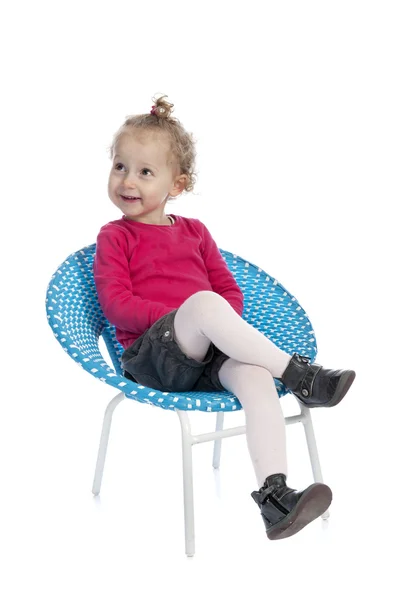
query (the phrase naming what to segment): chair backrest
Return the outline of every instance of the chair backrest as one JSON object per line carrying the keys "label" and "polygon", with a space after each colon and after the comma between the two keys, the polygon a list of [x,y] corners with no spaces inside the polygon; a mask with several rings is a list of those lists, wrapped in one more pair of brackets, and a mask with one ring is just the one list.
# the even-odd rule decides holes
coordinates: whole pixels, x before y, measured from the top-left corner
{"label": "chair backrest", "polygon": [[[100,362],[103,367],[112,370],[104,360],[98,346],[98,338],[102,335],[117,375],[122,375],[121,360],[123,349],[115,337],[115,327],[106,320],[98,301],[93,274],[93,262],[96,245],[92,244],[73,253],[62,263],[52,277],[48,287],[46,300],[48,319],[55,335],[65,350],[78,362],[76,349],[84,356],[83,361]],[[238,256],[220,249],[222,255],[244,295],[244,305],[243,318],[252,325],[266,335],[280,348],[290,354],[298,352],[314,360],[317,353],[317,346],[312,326],[306,314],[295,298],[276,280],[258,267]]]}
{"label": "chair backrest", "polygon": [[93,277],[93,260],[96,246],[92,244],[73,253],[61,264],[53,275],[48,286],[46,298],[46,307],[49,324],[58,340],[66,351],[75,359],[75,348],[89,360],[103,360],[98,347],[98,338],[109,325],[99,304]]}

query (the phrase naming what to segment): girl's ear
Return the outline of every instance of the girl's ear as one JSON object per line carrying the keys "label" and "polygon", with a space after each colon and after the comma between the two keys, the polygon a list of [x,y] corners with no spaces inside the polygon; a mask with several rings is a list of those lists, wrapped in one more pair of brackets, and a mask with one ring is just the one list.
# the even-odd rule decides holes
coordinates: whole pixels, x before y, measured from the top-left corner
{"label": "girl's ear", "polygon": [[169,195],[173,197],[179,195],[185,188],[187,184],[188,176],[183,174],[184,175],[181,175],[177,176],[172,187]]}

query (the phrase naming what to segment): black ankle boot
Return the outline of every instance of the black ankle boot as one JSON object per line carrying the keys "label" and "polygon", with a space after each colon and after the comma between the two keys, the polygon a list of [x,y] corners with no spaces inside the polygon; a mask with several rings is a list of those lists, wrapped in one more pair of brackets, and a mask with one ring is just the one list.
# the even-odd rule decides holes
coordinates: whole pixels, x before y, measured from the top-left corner
{"label": "black ankle boot", "polygon": [[292,391],[301,403],[308,407],[331,407],[339,403],[343,398],[349,389],[355,379],[356,373],[351,370],[329,370],[316,363],[311,364],[309,358],[295,353],[292,357],[288,365],[281,378],[282,383],[290,390]]}
{"label": "black ankle boot", "polygon": [[286,476],[282,474],[270,475],[266,480],[263,487],[258,491],[254,491],[251,495],[260,508],[262,517],[265,525],[268,538],[272,540],[282,539],[293,535],[326,511],[332,501],[332,492],[326,484],[316,483],[311,485],[303,491],[299,492],[286,486]]}

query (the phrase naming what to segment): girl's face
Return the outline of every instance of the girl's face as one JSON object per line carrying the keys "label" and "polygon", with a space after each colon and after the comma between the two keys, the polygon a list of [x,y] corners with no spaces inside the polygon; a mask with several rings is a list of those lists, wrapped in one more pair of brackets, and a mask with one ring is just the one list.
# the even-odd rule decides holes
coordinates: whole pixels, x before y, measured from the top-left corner
{"label": "girl's face", "polygon": [[165,136],[151,134],[139,135],[135,132],[125,131],[119,138],[114,148],[113,160],[108,183],[108,193],[111,200],[123,213],[127,218],[144,223],[162,225],[168,221],[164,213],[165,203],[169,196],[177,196],[184,189],[186,181],[186,175],[174,175],[179,170],[170,158],[169,147]]}

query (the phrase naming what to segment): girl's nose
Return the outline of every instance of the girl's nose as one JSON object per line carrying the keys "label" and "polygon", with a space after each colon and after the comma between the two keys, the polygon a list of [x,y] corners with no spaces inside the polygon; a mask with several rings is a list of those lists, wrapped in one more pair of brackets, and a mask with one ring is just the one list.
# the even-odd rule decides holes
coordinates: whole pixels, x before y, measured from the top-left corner
{"label": "girl's nose", "polygon": [[135,177],[131,175],[127,175],[125,178],[124,183],[126,187],[130,187],[135,188],[137,184],[136,183]]}

